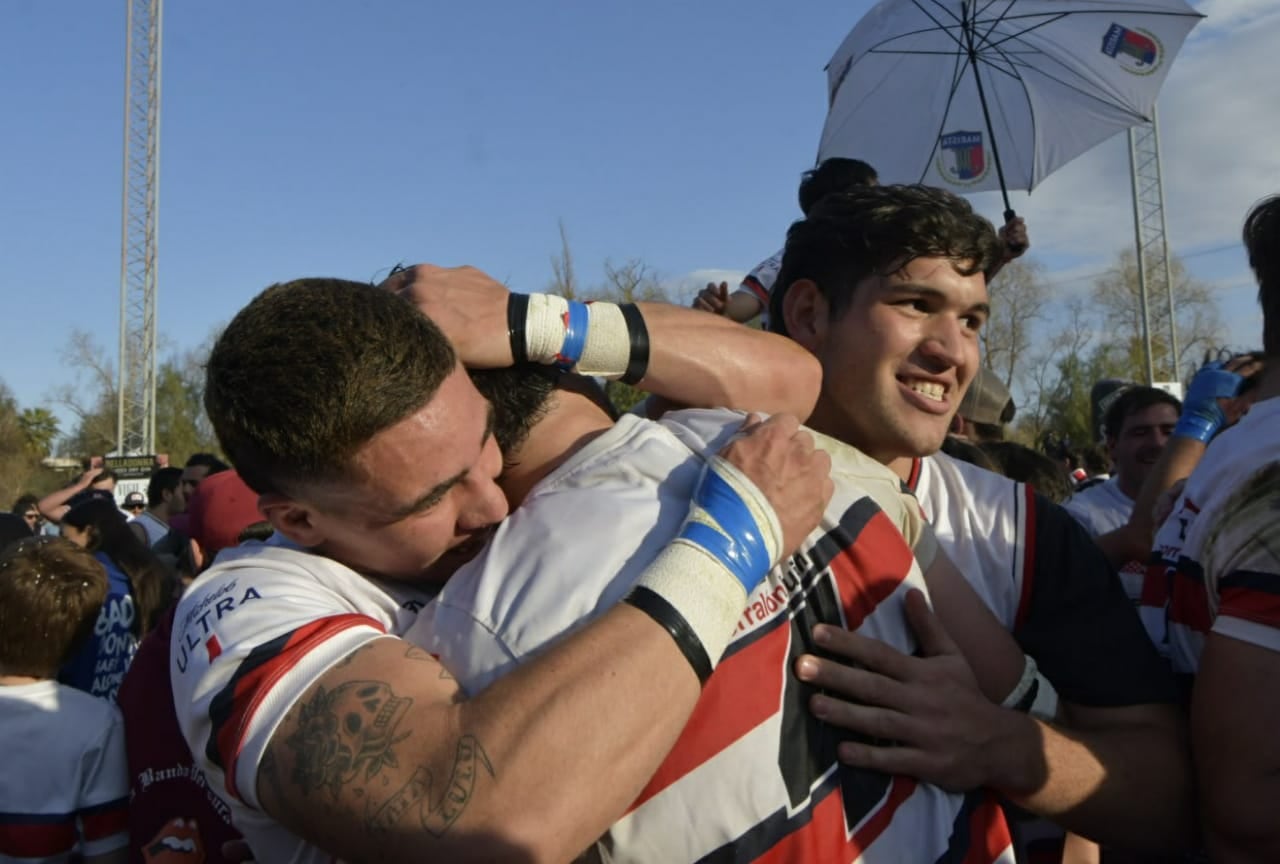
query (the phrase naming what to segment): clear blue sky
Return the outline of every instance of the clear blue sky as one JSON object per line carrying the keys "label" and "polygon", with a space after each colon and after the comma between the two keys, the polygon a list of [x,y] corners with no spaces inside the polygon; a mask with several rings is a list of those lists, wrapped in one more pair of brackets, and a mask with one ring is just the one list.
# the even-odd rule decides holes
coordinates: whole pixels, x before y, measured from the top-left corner
{"label": "clear blue sky", "polygon": [[[825,110],[825,61],[869,3],[852,0],[655,1],[641,4],[483,2],[446,4],[416,0],[170,0],[165,7],[160,196],[159,329],[172,347],[192,348],[269,282],[308,274],[368,278],[398,260],[478,265],[522,291],[544,288],[563,219],[581,272],[591,282],[605,259],[640,258],[670,279],[701,270],[745,270],[778,247],[787,224],[799,214],[794,200],[797,175],[811,165]],[[56,385],[73,380],[60,355],[72,328],[90,331],[114,358],[118,336],[125,0],[4,0],[0,7],[0,104],[7,122],[0,174],[0,276],[6,311],[0,318],[1,377],[24,407],[42,403]],[[1098,251],[1110,257],[1123,242],[1129,193],[1116,189],[1120,237]],[[1034,221],[1039,192],[1017,205],[1033,224],[1033,243],[1054,226]],[[1239,255],[1222,265],[1200,259],[1239,283]],[[1050,265],[1079,266],[1038,242]],[[1231,244],[1236,227],[1196,247]],[[998,217],[998,203],[982,202],[988,217]]]}

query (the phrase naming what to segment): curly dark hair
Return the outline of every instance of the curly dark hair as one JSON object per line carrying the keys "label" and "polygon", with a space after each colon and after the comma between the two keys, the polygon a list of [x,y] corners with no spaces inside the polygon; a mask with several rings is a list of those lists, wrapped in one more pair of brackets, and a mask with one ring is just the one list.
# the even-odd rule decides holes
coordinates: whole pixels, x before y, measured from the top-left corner
{"label": "curly dark hair", "polygon": [[423,408],[457,364],[456,353],[441,331],[402,296],[366,284],[336,279],[310,278],[270,286],[240,311],[217,340],[208,362],[204,405],[224,451],[247,485],[259,494],[288,491],[308,482],[344,479],[352,455],[375,435]]}
{"label": "curly dark hair", "polygon": [[939,257],[952,259],[962,276],[989,272],[1003,257],[1003,248],[991,223],[975,212],[967,201],[945,190],[919,185],[863,186],[829,195],[817,203],[805,219],[795,222],[788,231],[782,264],[770,301],[771,328],[786,335],[783,306],[788,286],[803,278],[814,282],[827,300],[833,321],[848,309],[856,286],[868,276],[893,274],[918,257]]}
{"label": "curly dark hair", "polygon": [[804,173],[798,191],[798,202],[803,213],[808,214],[817,203],[828,195],[861,186],[875,185],[878,181],[878,174],[871,165],[861,160],[841,157],[832,157],[823,161],[815,168]]}
{"label": "curly dark hair", "polygon": [[1264,321],[1264,351],[1271,356],[1280,355],[1280,195],[1273,195],[1253,207],[1246,217],[1242,234],[1250,265],[1256,276],[1259,286],[1259,302],[1262,308]]}

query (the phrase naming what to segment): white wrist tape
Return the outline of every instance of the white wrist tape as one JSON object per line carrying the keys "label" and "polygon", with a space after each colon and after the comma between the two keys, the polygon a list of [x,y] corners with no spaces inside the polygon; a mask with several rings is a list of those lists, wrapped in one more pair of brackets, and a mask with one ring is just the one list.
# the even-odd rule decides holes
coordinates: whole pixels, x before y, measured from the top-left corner
{"label": "white wrist tape", "polygon": [[1001,703],[1002,707],[1011,708],[1021,711],[1042,720],[1051,721],[1056,717],[1058,705],[1058,694],[1052,684],[1040,674],[1036,662],[1029,655],[1025,657],[1024,669],[1021,678],[1015,687]]}
{"label": "white wrist tape", "polygon": [[528,298],[528,304],[524,332],[528,361],[544,365],[555,363],[565,340],[565,318],[569,310],[569,302],[563,297],[546,294],[531,294]]}
{"label": "white wrist tape", "polygon": [[582,375],[616,379],[621,378],[626,372],[631,359],[631,339],[626,320],[619,306],[613,303],[596,301],[587,306],[589,321],[584,349],[574,371]]}
{"label": "white wrist tape", "polygon": [[732,464],[718,456],[709,461],[680,534],[645,571],[635,585],[659,596],[659,603],[643,596],[628,598],[667,628],[699,675],[704,679],[720,658],[734,633],[748,597],[777,562],[782,544],[782,530],[775,512],[755,485]]}

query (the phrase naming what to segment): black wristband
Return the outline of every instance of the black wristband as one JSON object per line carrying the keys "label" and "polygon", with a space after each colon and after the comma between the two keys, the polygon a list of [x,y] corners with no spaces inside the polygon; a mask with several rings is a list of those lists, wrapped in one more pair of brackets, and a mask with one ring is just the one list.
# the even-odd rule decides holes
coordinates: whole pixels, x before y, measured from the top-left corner
{"label": "black wristband", "polygon": [[526,326],[529,298],[527,294],[512,292],[509,296],[507,310],[508,337],[513,359],[513,365],[527,362]]}
{"label": "black wristband", "polygon": [[642,380],[647,372],[650,350],[648,334],[643,315],[634,302],[619,305],[628,329],[630,350],[627,368],[620,381],[630,385],[636,385]]}
{"label": "black wristband", "polygon": [[692,668],[701,683],[705,683],[713,671],[712,663],[704,647],[682,614],[663,597],[650,589],[635,585],[624,601],[647,614],[668,632]]}

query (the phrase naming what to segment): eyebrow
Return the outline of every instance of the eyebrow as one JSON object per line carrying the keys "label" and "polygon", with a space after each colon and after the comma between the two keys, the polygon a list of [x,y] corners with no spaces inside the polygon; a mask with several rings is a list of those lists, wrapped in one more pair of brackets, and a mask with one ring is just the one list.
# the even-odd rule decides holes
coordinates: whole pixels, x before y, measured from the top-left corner
{"label": "eyebrow", "polygon": [[[950,296],[944,292],[928,286],[908,282],[906,283],[891,283],[886,286],[886,292],[895,295],[907,294],[921,296],[926,296],[943,303],[950,303]],[[978,312],[990,316],[990,303],[982,302],[968,306],[967,312]]]}
{"label": "eyebrow", "polygon": [[[390,521],[399,521],[412,515],[426,511],[440,502],[450,490],[467,478],[472,468],[468,467],[457,474],[437,484],[414,501],[393,511],[390,515]],[[488,404],[485,428],[478,445],[482,451],[494,433],[496,417],[493,405]]]}

